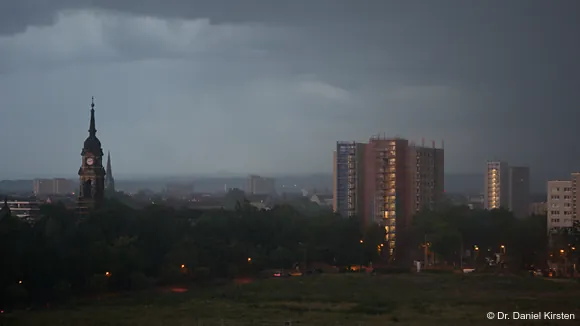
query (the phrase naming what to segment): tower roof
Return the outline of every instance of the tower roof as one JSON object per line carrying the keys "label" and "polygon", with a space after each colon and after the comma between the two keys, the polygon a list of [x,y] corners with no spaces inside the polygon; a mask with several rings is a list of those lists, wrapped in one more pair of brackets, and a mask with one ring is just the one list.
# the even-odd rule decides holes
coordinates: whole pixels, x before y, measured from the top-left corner
{"label": "tower roof", "polygon": [[94,100],[93,96],[91,104],[90,117],[89,136],[85,139],[83,150],[91,152],[95,154],[102,153],[101,144],[100,140],[96,136],[97,131],[95,125],[95,113],[94,106],[95,108]]}

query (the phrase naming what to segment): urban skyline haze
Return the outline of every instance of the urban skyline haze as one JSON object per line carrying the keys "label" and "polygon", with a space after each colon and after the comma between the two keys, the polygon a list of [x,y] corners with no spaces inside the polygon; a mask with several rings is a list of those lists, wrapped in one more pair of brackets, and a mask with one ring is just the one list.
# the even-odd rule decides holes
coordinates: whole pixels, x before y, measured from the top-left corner
{"label": "urban skyline haze", "polygon": [[484,172],[486,160],[500,159],[538,171],[567,175],[580,167],[580,152],[574,151],[578,137],[580,54],[576,31],[580,29],[580,3],[573,1],[387,1],[315,0],[281,1],[247,0],[160,1],[4,0],[0,6],[0,147],[2,155],[0,178],[12,178],[74,175],[81,161],[80,152],[88,127],[91,96],[95,96],[97,131],[105,151],[111,150],[116,175],[237,173],[280,174],[332,172],[332,152],[337,140],[367,141],[375,133],[398,136],[420,143],[445,140],[446,173]]}

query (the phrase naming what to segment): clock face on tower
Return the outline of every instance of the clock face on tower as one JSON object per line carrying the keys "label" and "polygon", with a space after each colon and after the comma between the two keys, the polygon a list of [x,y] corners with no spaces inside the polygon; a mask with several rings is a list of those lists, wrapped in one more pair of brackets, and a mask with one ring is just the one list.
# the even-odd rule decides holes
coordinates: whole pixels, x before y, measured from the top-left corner
{"label": "clock face on tower", "polygon": [[94,159],[90,157],[86,159],[86,163],[90,166],[92,166],[94,163]]}

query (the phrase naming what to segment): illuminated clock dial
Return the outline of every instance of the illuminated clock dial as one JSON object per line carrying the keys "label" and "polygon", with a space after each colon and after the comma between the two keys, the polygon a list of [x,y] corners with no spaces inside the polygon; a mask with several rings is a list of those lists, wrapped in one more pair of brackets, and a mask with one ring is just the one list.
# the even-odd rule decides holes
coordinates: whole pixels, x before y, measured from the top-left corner
{"label": "illuminated clock dial", "polygon": [[89,165],[93,165],[94,163],[94,159],[89,157],[88,159],[87,157],[86,163]]}

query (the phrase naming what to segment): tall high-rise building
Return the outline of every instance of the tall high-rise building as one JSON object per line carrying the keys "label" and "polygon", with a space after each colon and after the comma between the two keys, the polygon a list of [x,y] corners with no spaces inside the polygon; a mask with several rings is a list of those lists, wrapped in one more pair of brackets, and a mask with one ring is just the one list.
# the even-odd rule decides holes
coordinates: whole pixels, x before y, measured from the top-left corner
{"label": "tall high-rise building", "polygon": [[524,218],[530,215],[530,171],[529,167],[523,167],[509,166],[509,198],[508,209],[518,218]]}
{"label": "tall high-rise building", "polygon": [[401,257],[403,252],[400,239],[396,236],[401,233],[409,223],[414,212],[412,195],[413,189],[409,160],[409,142],[405,139],[375,136],[370,139],[365,152],[365,183],[364,188],[365,206],[365,222],[373,221],[385,227],[386,239],[388,246],[389,254],[391,258]]}
{"label": "tall high-rise building", "polygon": [[508,162],[498,161],[488,161],[485,176],[484,203],[484,208],[489,210],[502,208],[511,211],[515,217],[522,218],[529,216],[530,212],[530,171],[529,167],[517,166],[509,166]]}
{"label": "tall high-rise building", "polygon": [[365,144],[363,143],[341,141],[336,143],[336,151],[334,151],[333,170],[333,210],[343,216],[361,216],[363,210],[362,205],[364,204],[362,186],[364,178],[363,172],[364,162]]}
{"label": "tall high-rise building", "polygon": [[414,145],[410,146],[409,165],[411,169],[411,180],[413,192],[412,199],[414,201],[413,207],[416,211],[423,209],[433,210],[437,209],[437,205],[441,203],[444,193],[444,152],[443,148],[436,148],[434,143],[432,147],[418,146]]}
{"label": "tall high-rise building", "polygon": [[257,175],[249,175],[248,178],[248,183],[246,191],[247,193],[257,195],[266,195],[271,194],[275,192],[275,180],[272,178],[264,177]]}
{"label": "tall high-rise building", "polygon": [[507,163],[500,161],[488,161],[485,176],[484,203],[484,208],[489,210],[494,209],[503,208],[508,209],[509,205],[509,168]]}
{"label": "tall high-rise building", "polygon": [[444,166],[443,149],[411,145],[407,139],[373,136],[368,143],[346,142],[338,142],[334,157],[333,204],[334,210],[344,216],[356,216],[366,223],[376,223],[384,225],[390,258],[401,257],[406,250],[402,239],[396,237],[410,225],[412,216],[421,208],[435,209],[443,196],[443,174]]}

